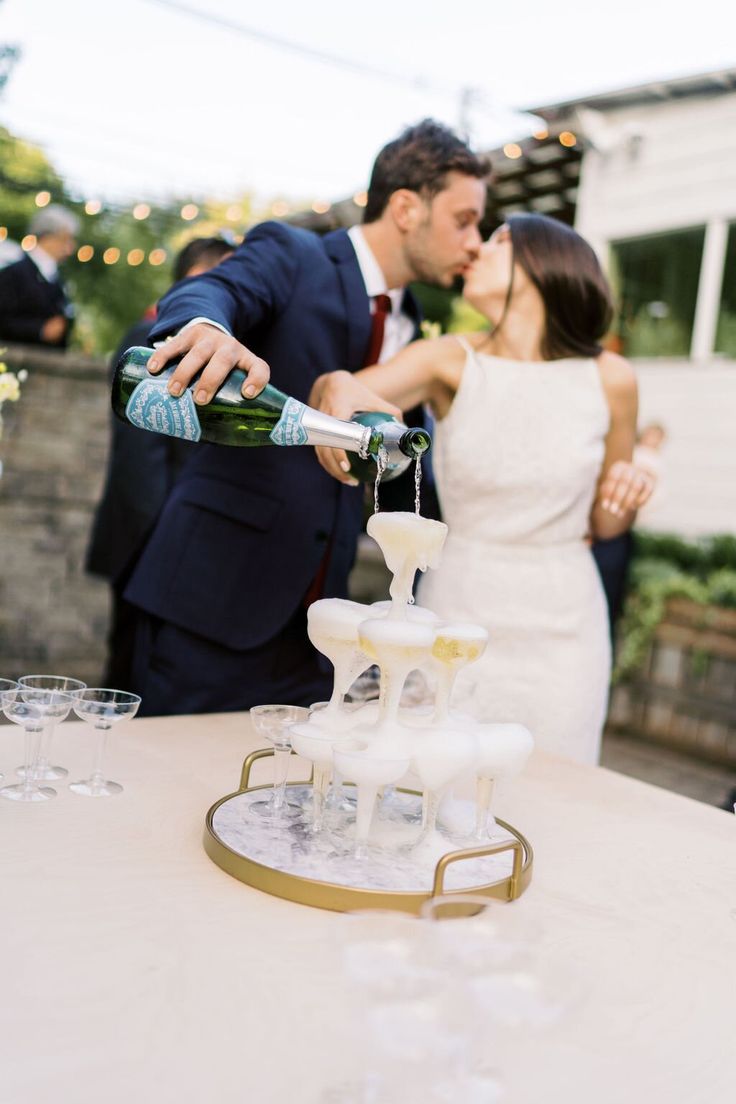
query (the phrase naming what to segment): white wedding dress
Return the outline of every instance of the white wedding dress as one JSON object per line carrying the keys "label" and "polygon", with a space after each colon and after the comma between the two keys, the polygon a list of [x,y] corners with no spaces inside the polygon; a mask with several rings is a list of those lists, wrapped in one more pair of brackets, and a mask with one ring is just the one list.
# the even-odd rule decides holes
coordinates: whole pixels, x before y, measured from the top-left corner
{"label": "white wedding dress", "polygon": [[523,363],[480,354],[463,343],[467,353],[461,383],[448,414],[436,424],[432,459],[443,516],[449,531],[440,568],[422,576],[416,601],[449,620],[482,623],[490,634],[485,656],[459,674],[452,707],[466,708],[481,720],[522,722],[531,730],[539,748],[585,763],[597,763],[608,698],[610,647],[605,597],[594,561],[585,540],[610,417],[596,362],[592,358]]}

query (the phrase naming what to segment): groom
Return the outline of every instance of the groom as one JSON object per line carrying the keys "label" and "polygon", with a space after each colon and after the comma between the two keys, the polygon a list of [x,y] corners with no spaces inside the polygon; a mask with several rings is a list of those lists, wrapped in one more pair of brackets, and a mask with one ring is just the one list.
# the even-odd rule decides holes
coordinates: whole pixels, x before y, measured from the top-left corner
{"label": "groom", "polygon": [[[132,575],[124,598],[138,609],[135,682],[148,715],[245,709],[262,702],[309,704],[327,696],[331,682],[306,634],[306,607],[319,596],[345,596],[362,520],[362,492],[328,477],[309,448],[238,449],[205,444],[186,466]],[[177,286],[161,300],[151,342],[174,336],[158,349],[149,367],[158,371],[177,356],[183,358],[167,387],[176,395],[201,371],[195,387],[195,402],[207,404],[233,367],[246,369],[245,396],[256,394],[268,380],[289,395],[306,402],[317,375],[339,369],[354,370],[391,356],[418,334],[419,310],[406,285],[416,279],[448,288],[475,258],[480,244],[478,225],[484,209],[487,165],[444,125],[427,120],[405,131],[379,153],[372,171],[363,226],[319,235],[272,221],[256,227],[233,256],[210,272]]]}

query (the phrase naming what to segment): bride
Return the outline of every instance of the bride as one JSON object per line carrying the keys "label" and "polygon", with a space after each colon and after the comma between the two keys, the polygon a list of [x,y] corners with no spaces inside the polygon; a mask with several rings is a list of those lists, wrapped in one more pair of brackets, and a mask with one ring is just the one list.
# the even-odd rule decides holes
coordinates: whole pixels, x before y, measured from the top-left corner
{"label": "bride", "polygon": [[[612,317],[610,290],[593,250],[573,229],[548,216],[514,215],[486,243],[465,277],[464,298],[490,321],[489,331],[417,342],[387,362],[356,373],[333,372],[317,380],[309,403],[342,418],[362,409],[406,410],[426,402],[436,418],[433,462],[442,515],[450,528],[441,566],[421,578],[417,600],[446,618],[484,624],[490,634],[486,654],[458,679],[457,699],[483,720],[521,722],[533,732],[538,747],[585,763],[597,763],[607,704],[610,669],[610,645],[604,593],[590,550],[590,538],[609,539],[627,530],[652,490],[652,479],[631,464],[637,417],[637,384],[630,364],[600,346]],[[318,449],[323,466],[341,481],[350,482],[344,453]]]}

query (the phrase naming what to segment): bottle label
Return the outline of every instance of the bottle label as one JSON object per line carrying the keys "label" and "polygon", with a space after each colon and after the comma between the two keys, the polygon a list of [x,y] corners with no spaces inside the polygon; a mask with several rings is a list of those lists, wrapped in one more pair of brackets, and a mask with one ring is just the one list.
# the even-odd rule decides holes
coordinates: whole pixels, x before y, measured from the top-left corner
{"label": "bottle label", "polygon": [[201,437],[201,428],[197,411],[191,392],[187,388],[179,398],[172,397],[167,390],[166,380],[144,379],[136,387],[127,403],[125,413],[128,421],[139,428],[189,441],[199,441]]}
{"label": "bottle label", "polygon": [[292,398],[288,398],[283,408],[281,417],[274,427],[270,434],[271,441],[276,445],[290,446],[307,444],[308,434],[302,423],[307,409],[304,404]]}

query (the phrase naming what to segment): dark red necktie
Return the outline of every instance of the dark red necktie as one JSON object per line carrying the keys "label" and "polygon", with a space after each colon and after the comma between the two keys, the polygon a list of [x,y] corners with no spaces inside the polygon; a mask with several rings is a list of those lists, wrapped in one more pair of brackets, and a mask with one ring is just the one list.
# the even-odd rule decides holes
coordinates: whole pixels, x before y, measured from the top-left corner
{"label": "dark red necktie", "polygon": [[374,309],[372,316],[371,335],[363,366],[366,367],[378,363],[383,344],[386,318],[391,313],[392,305],[390,297],[386,294],[380,294],[373,297]]}

